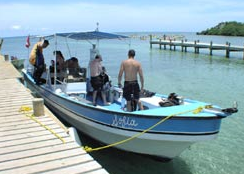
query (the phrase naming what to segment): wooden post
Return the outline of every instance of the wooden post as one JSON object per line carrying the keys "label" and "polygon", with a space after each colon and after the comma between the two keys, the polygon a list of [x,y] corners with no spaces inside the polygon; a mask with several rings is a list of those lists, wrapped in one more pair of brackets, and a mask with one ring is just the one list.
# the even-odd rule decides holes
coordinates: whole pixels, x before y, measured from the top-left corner
{"label": "wooden post", "polygon": [[150,49],[152,49],[152,35],[150,35]]}
{"label": "wooden post", "polygon": [[171,51],[172,49],[172,40],[170,38],[170,44],[169,42],[170,48]]}
{"label": "wooden post", "polygon": [[4,55],[4,59],[5,61],[9,61],[9,55]]}
{"label": "wooden post", "polygon": [[34,98],[32,102],[33,104],[33,112],[34,116],[43,116],[44,114],[44,100],[41,98]]}
{"label": "wooden post", "polygon": [[[243,61],[244,59],[244,48],[243,50]],[[243,45],[243,47],[244,47],[244,46]]]}
{"label": "wooden post", "polygon": [[210,52],[211,57],[212,55],[212,46],[213,42],[211,40],[210,44],[210,48],[209,46]]}
{"label": "wooden post", "polygon": [[195,55],[197,53],[196,40],[194,42],[194,47]]}
{"label": "wooden post", "polygon": [[[187,52],[187,47],[185,45],[185,52]],[[187,39],[185,39],[185,42],[187,42]]]}
{"label": "wooden post", "polygon": [[181,49],[182,53],[184,50],[183,44],[184,42],[185,41],[181,40]]}
{"label": "wooden post", "polygon": [[230,43],[228,42],[226,42],[226,58],[229,58],[230,54],[230,49],[229,51]]}
{"label": "wooden post", "polygon": [[159,39],[159,47],[161,51],[161,39]]}
{"label": "wooden post", "polygon": [[[176,51],[176,46],[174,41],[174,51]],[[176,39],[173,40],[176,41]]]}
{"label": "wooden post", "polygon": [[[199,52],[200,48],[198,46],[197,51],[198,55],[200,51]],[[197,40],[197,43],[201,42],[199,41],[201,40]]]}

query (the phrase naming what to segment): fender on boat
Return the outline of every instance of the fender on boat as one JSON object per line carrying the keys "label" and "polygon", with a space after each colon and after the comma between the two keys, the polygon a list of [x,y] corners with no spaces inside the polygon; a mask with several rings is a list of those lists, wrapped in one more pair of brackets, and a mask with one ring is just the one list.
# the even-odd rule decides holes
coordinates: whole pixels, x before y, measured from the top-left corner
{"label": "fender on boat", "polygon": [[82,144],[80,140],[79,136],[76,129],[73,127],[68,128],[69,132],[68,132],[72,139],[80,146],[82,146]]}

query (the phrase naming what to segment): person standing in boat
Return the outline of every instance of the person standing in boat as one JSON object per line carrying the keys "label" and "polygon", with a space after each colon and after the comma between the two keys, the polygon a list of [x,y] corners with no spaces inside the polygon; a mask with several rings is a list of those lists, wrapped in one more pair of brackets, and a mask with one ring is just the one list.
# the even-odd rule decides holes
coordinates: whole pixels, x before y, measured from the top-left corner
{"label": "person standing in boat", "polygon": [[43,49],[44,49],[49,45],[49,41],[48,40],[44,40],[39,42],[37,42],[33,47],[30,56],[30,60],[31,60],[35,61],[33,62],[34,70],[33,77],[37,85],[42,84],[41,77],[45,69],[45,63],[43,53]]}
{"label": "person standing in boat", "polygon": [[[135,50],[132,49],[128,51],[128,59],[123,61],[122,61],[119,72],[118,77],[118,86],[121,87],[122,87],[121,83],[123,72],[124,74],[124,80],[123,97],[126,99],[127,103],[127,111],[131,112],[132,111],[132,104],[134,105],[133,109],[136,108],[137,103],[141,110],[143,110],[143,108],[139,101],[139,97],[140,91],[143,92],[144,86],[144,78],[142,69],[141,65],[138,61],[134,59],[135,55]],[[141,90],[137,79],[137,75],[139,74],[141,86]],[[136,103],[133,102],[135,101]]]}
{"label": "person standing in boat", "polygon": [[102,59],[101,55],[96,55],[94,60],[90,63],[90,71],[91,79],[91,83],[93,90],[93,105],[96,106],[97,93],[100,92],[101,92],[102,99],[104,103],[104,105],[108,105],[107,101],[106,100],[105,92],[102,90],[103,86],[103,82],[100,75],[103,71],[102,69],[102,65],[101,63]]}
{"label": "person standing in boat", "polygon": [[57,50],[59,51],[54,51],[53,53],[56,57],[56,67],[57,73],[61,72],[64,68],[65,59],[61,51]]}

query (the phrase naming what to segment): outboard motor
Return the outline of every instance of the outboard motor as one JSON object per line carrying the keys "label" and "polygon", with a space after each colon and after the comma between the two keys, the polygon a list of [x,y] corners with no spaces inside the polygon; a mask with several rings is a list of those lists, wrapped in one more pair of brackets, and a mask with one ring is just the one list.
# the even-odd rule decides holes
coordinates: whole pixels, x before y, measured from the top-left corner
{"label": "outboard motor", "polygon": [[222,109],[222,113],[223,112],[227,114],[231,114],[239,112],[238,111],[237,107],[238,107],[237,103],[235,100],[233,107],[231,108]]}

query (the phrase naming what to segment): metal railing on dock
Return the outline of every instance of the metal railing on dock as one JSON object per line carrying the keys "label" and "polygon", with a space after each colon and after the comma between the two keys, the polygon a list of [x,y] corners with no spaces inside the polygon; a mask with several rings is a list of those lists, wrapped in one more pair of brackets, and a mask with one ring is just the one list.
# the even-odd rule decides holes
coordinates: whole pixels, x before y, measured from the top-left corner
{"label": "metal railing on dock", "polygon": [[167,40],[166,38],[157,40],[152,40],[152,36],[150,36],[150,48],[152,48],[152,45],[159,45],[159,49],[162,49],[162,45],[166,50],[166,46],[169,46],[169,49],[175,51],[177,46],[180,47],[182,52],[187,52],[187,48],[190,47],[194,48],[194,52],[198,55],[200,51],[198,50],[203,49],[209,49],[209,54],[211,55],[213,54],[213,50],[221,50],[225,51],[225,55],[228,59],[230,56],[230,52],[243,52],[243,61],[244,59],[244,46],[232,46],[231,43],[227,42],[225,43],[227,44],[215,44],[211,41],[210,43],[201,43],[198,39],[198,41],[191,42],[186,40],[176,41],[178,40]]}

